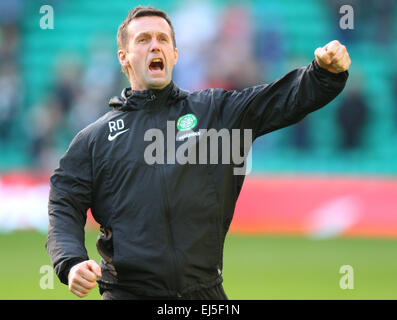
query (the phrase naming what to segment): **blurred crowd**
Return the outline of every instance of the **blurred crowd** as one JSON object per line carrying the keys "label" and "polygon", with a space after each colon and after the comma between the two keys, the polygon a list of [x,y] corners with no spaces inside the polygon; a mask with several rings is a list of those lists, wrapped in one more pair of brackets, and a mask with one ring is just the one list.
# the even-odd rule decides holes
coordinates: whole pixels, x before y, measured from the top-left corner
{"label": "blurred crowd", "polygon": [[[78,55],[68,54],[59,56],[55,69],[54,81],[48,91],[34,106],[27,108],[24,104],[24,90],[18,60],[21,53],[20,46],[20,20],[23,14],[23,0],[1,0],[0,5],[0,150],[6,150],[8,138],[17,117],[23,117],[26,124],[27,137],[32,164],[38,169],[54,169],[60,156],[65,150],[64,141],[69,141],[81,129],[108,111],[107,104],[109,98],[120,93],[122,88],[129,85],[121,71],[116,58],[115,41],[111,36],[98,35],[92,38],[88,62],[84,62]],[[249,5],[229,5],[220,10],[209,1],[190,1],[185,2],[174,11],[169,13],[174,24],[179,55],[179,60],[174,72],[174,81],[183,89],[192,91],[212,87],[239,90],[246,87],[275,80],[274,76],[288,58],[285,51],[286,39],[283,35],[283,25],[276,16],[254,13]],[[343,151],[359,149],[363,142],[363,132],[369,121],[369,108],[361,87],[356,87],[347,91],[338,107],[334,121],[341,132],[338,148]],[[394,0],[369,1],[357,11],[356,21],[360,19],[370,23],[373,33],[370,40],[381,44],[390,43],[393,38],[393,15],[396,5]],[[310,119],[305,119],[294,127],[289,138],[290,146],[304,152],[310,151],[313,146]],[[363,33],[335,28],[334,38],[352,44],[366,36]],[[338,8],[343,4],[351,4],[356,8],[355,0],[333,0],[326,2],[335,19],[340,17]],[[397,77],[396,75],[394,89],[397,97]],[[24,113],[25,107],[30,112]]]}
{"label": "blurred crowd", "polygon": [[21,111],[24,93],[22,83],[19,67],[19,61],[18,57],[20,45],[20,36],[19,23],[22,17],[22,1],[5,0],[0,2],[0,151],[7,144],[11,143],[10,138],[12,131],[14,122]]}
{"label": "blurred crowd", "polygon": [[34,125],[29,129],[29,135],[32,139],[32,158],[36,160],[35,165],[37,169],[55,168],[60,156],[65,150],[65,142],[69,143],[76,133],[96,120],[108,111],[108,101],[111,96],[118,94],[120,87],[119,82],[123,81],[117,62],[114,57],[111,40],[99,34],[97,38],[93,38],[91,42],[88,63],[83,64],[79,56],[71,54],[61,55],[56,63],[55,69],[56,77],[47,95],[43,96],[31,110],[30,115]]}

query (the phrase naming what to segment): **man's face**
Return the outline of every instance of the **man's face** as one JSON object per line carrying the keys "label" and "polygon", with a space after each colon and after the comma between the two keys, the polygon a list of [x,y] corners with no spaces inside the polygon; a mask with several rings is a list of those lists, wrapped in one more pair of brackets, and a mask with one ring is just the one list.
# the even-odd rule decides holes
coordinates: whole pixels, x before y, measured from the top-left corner
{"label": "man's face", "polygon": [[122,65],[127,68],[131,84],[132,90],[162,89],[170,83],[173,69],[177,61],[177,50],[173,44],[171,32],[171,28],[165,19],[155,16],[149,16],[147,17],[140,17],[131,21],[127,28],[128,34],[128,41],[125,48],[118,51],[119,60]]}

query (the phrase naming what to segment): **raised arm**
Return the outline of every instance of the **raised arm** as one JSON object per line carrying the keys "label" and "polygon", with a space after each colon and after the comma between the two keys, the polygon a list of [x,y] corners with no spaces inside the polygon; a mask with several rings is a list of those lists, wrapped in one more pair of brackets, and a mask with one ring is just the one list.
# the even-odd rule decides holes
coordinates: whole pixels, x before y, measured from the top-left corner
{"label": "raised arm", "polygon": [[334,99],[343,89],[348,77],[348,69],[350,65],[350,59],[345,47],[337,41],[333,41],[322,48],[315,49],[315,59],[306,67],[293,70],[284,76],[269,84],[247,88],[241,91],[214,90],[214,96],[218,102],[218,113],[221,127],[228,128],[252,128],[254,138],[264,134],[290,125],[299,121],[308,114],[324,106]]}

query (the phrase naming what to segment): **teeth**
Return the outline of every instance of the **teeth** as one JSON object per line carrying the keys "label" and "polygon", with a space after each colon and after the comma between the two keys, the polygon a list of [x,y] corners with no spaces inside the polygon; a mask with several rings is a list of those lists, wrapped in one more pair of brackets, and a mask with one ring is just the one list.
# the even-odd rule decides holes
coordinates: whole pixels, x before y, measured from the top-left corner
{"label": "teeth", "polygon": [[162,62],[162,60],[158,58],[154,59],[153,58],[152,62]]}

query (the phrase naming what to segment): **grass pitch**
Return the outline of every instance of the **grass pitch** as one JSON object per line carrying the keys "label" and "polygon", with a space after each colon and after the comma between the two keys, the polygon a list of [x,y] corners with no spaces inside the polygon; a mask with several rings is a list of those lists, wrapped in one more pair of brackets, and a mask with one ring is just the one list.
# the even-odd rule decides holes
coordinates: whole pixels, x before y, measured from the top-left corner
{"label": "grass pitch", "polygon": [[[397,299],[397,240],[375,239],[339,239],[317,240],[294,237],[248,236],[230,234],[227,238],[224,255],[224,287],[229,299],[251,299],[255,300],[270,299]],[[40,289],[40,278],[47,275],[45,267],[40,274],[40,268],[44,265],[50,265],[49,258],[44,246],[47,235],[31,231],[0,234],[1,263],[0,268],[0,299],[79,299],[69,292],[67,287],[59,282],[58,278],[54,277],[53,289]],[[343,265],[353,266],[353,281],[354,289],[341,289],[340,282],[344,274],[338,273]],[[99,256],[95,249],[96,231],[89,231],[86,237],[86,245],[90,258],[99,261]],[[86,299],[100,299],[98,289],[94,288]]]}

